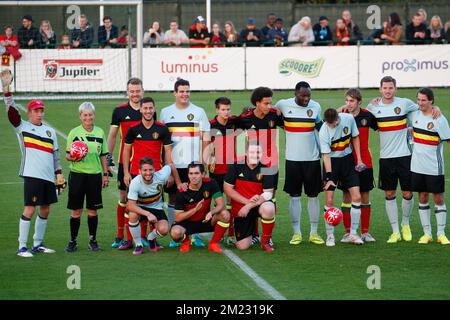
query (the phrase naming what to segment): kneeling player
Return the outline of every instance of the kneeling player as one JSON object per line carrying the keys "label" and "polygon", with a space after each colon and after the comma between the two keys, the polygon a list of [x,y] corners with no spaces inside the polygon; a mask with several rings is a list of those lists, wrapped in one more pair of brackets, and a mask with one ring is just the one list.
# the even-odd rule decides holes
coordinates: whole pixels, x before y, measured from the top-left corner
{"label": "kneeling player", "polygon": [[262,228],[261,247],[268,252],[274,251],[270,240],[275,223],[275,206],[272,201],[275,183],[275,179],[274,175],[265,175],[263,171],[268,169],[260,163],[262,150],[261,146],[255,143],[251,143],[247,146],[245,163],[241,164],[237,163],[229,166],[225,179],[224,190],[226,194],[231,200],[232,210],[232,214],[234,218],[234,227],[236,239],[236,247],[241,250],[248,249],[252,244],[252,237],[259,217],[261,218]]}
{"label": "kneeling player", "polygon": [[167,235],[169,227],[167,217],[163,209],[163,187],[171,174],[171,167],[167,165],[155,173],[153,159],[145,157],[140,160],[139,167],[139,174],[130,182],[128,196],[127,207],[129,218],[129,228],[135,243],[134,255],[138,255],[143,253],[143,246],[141,238],[141,230],[139,222],[143,219],[147,219],[155,227],[152,232],[148,235],[148,249],[155,252],[158,250],[155,239]]}
{"label": "kneeling player", "polygon": [[434,95],[432,90],[428,88],[421,88],[417,94],[417,103],[420,109],[412,113],[411,120],[413,127],[414,144],[411,162],[412,180],[412,190],[419,193],[419,214],[424,233],[418,243],[423,244],[427,244],[432,242],[432,236],[430,218],[430,207],[428,201],[429,193],[433,193],[433,198],[435,205],[435,213],[437,225],[437,243],[445,245],[450,244],[450,242],[445,234],[446,216],[446,206],[444,201],[445,181],[444,175],[443,146],[445,140],[450,146],[450,129],[447,119],[442,115],[434,120],[432,114],[434,99]]}
{"label": "kneeling player", "polygon": [[[359,179],[358,174],[355,168],[351,145],[353,144],[356,153],[357,163],[356,167],[360,170],[364,165],[361,160],[359,137],[359,132],[353,116],[345,113],[338,113],[334,108],[329,108],[324,113],[325,124],[321,128],[319,133],[320,145],[321,151],[323,155],[325,191],[325,211],[334,206],[334,191],[337,185],[341,186],[343,190],[348,189],[352,201],[352,205],[350,213],[351,217],[351,224],[349,242],[356,244],[364,244],[357,232],[359,225],[361,210],[361,197],[359,187]],[[326,224],[326,229],[327,235],[326,246],[335,246],[334,230],[333,226]]]}
{"label": "kneeling player", "polygon": [[[223,252],[218,243],[224,235],[229,225],[230,214],[225,208],[224,200],[222,194],[216,181],[210,178],[205,178],[205,168],[203,164],[195,162],[188,164],[188,174],[189,182],[188,189],[183,192],[177,192],[175,205],[174,218],[175,222],[170,231],[172,239],[176,242],[182,241],[180,248],[180,252],[189,252],[191,243],[189,235],[193,234],[214,232],[213,236],[209,244],[208,249],[215,252]],[[215,207],[211,210],[211,202],[213,199],[215,203]]]}

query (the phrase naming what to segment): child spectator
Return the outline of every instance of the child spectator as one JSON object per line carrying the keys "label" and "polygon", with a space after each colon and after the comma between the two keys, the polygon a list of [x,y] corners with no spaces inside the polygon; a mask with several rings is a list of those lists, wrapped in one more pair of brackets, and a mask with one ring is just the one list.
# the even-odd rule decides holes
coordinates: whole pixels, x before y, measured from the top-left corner
{"label": "child spectator", "polygon": [[19,50],[20,46],[19,45],[18,38],[14,35],[13,34],[13,27],[9,25],[8,25],[4,27],[4,34],[0,34],[0,46],[5,48],[5,52],[6,54],[10,54],[14,59],[16,61],[20,59],[22,55],[21,54]]}
{"label": "child spectator", "polygon": [[70,40],[70,36],[66,34],[65,33],[62,37],[60,45],[56,48],[59,49],[72,49]]}

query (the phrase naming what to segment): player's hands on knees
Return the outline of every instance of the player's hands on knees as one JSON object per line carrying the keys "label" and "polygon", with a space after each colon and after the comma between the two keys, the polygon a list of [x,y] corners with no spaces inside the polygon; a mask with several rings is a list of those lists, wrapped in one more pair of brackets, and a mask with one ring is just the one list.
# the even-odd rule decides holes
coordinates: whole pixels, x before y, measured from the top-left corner
{"label": "player's hands on knees", "polygon": [[211,211],[209,212],[208,212],[203,221],[202,222],[202,223],[206,223],[210,221],[212,219],[213,215]]}
{"label": "player's hands on knees", "polygon": [[239,218],[240,217],[247,217],[248,214],[250,210],[248,206],[246,205],[244,206],[239,210],[237,214]]}
{"label": "player's hands on knees", "polygon": [[328,191],[330,187],[332,187],[336,188],[336,184],[331,180],[330,180],[325,184],[324,189],[326,191]]}
{"label": "player's hands on knees", "polygon": [[156,223],[157,221],[156,217],[152,214],[150,213],[148,213],[147,218],[150,223]]}
{"label": "player's hands on knees", "polygon": [[107,176],[103,176],[102,179],[102,187],[104,188],[108,187],[109,183],[109,177]]}
{"label": "player's hands on knees", "polygon": [[257,203],[258,203],[259,199],[260,201],[261,196],[259,195],[254,195],[251,199],[250,197],[250,202]]}

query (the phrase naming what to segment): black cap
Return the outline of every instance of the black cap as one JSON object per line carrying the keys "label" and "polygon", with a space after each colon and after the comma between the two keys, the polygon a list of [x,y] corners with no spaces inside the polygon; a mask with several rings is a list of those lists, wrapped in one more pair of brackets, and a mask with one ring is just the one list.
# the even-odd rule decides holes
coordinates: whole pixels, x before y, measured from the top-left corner
{"label": "black cap", "polygon": [[328,18],[325,16],[320,16],[319,21],[326,20],[328,21]]}
{"label": "black cap", "polygon": [[30,21],[33,22],[33,20],[31,15],[24,15],[22,19],[25,19]]}

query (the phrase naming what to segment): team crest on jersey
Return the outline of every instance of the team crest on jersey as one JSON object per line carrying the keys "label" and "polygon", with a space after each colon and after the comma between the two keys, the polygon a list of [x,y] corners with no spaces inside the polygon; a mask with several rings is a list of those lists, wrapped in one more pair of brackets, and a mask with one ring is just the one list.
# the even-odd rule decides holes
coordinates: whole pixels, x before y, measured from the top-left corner
{"label": "team crest on jersey", "polygon": [[203,193],[204,198],[208,198],[210,194],[209,192],[205,190]]}
{"label": "team crest on jersey", "polygon": [[258,173],[256,176],[256,179],[259,181],[261,181],[263,177],[263,174],[262,173]]}
{"label": "team crest on jersey", "polygon": [[397,115],[400,114],[401,110],[401,108],[400,107],[396,107],[394,110],[394,111]]}
{"label": "team crest on jersey", "polygon": [[433,122],[429,122],[427,125],[427,129],[431,130],[434,126]]}
{"label": "team crest on jersey", "polygon": [[313,111],[311,110],[307,110],[307,115],[308,117],[312,117],[313,113]]}
{"label": "team crest on jersey", "polygon": [[347,128],[349,127],[344,127],[343,132],[345,133],[343,134],[348,134],[349,129]]}
{"label": "team crest on jersey", "polygon": [[190,121],[192,121],[194,119],[194,115],[191,113],[187,115],[187,119]]}
{"label": "team crest on jersey", "polygon": [[154,138],[155,140],[158,139],[159,135],[158,132],[156,132],[152,133],[153,140]]}
{"label": "team crest on jersey", "polygon": [[51,137],[52,135],[50,131],[48,130],[47,129],[46,133],[48,137]]}
{"label": "team crest on jersey", "polygon": [[272,120],[270,120],[269,123],[268,122],[270,128],[273,128],[275,126],[275,122]]}
{"label": "team crest on jersey", "polygon": [[362,119],[361,122],[362,126],[366,126],[368,122],[367,119]]}

